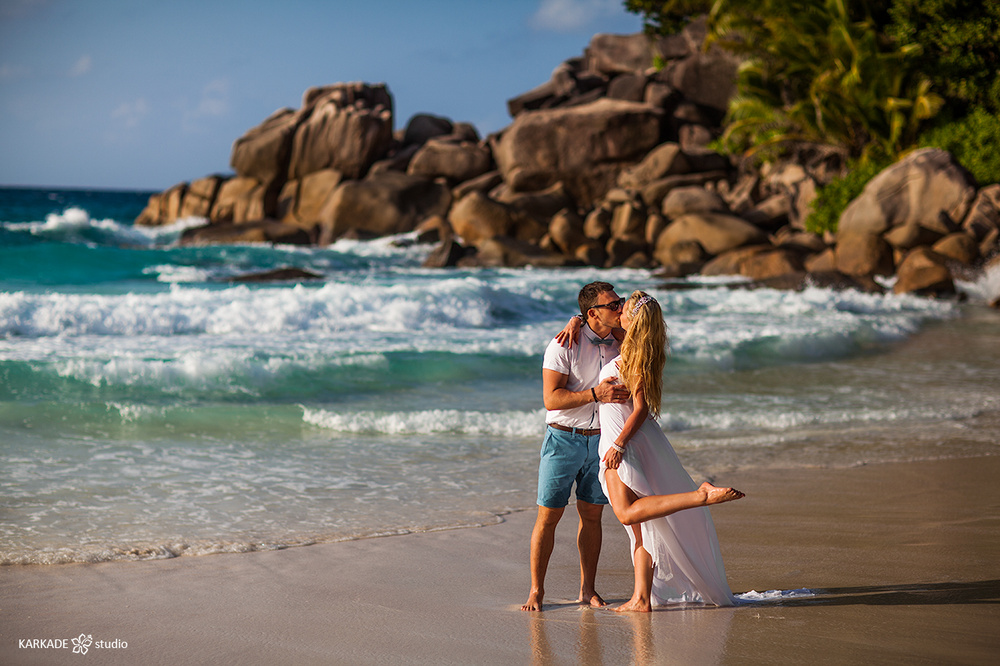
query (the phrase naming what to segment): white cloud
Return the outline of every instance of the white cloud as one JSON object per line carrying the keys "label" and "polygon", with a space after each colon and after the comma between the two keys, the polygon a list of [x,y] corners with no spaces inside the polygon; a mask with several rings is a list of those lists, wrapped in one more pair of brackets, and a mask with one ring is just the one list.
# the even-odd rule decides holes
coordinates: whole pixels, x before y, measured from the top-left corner
{"label": "white cloud", "polygon": [[137,98],[136,100],[124,103],[120,105],[112,112],[111,116],[113,119],[120,120],[125,128],[133,128],[138,126],[142,118],[149,113],[150,107],[147,101],[143,98]]}
{"label": "white cloud", "polygon": [[222,79],[217,79],[207,84],[202,91],[202,96],[194,112],[193,113],[195,117],[203,117],[207,116],[220,117],[226,115],[229,110],[229,81]]}
{"label": "white cloud", "polygon": [[187,133],[202,133],[208,130],[199,122],[211,118],[221,118],[227,116],[230,111],[230,82],[225,79],[216,79],[206,84],[202,89],[199,99],[193,106],[186,100],[180,101],[178,105],[182,112],[182,130]]}
{"label": "white cloud", "polygon": [[92,67],[92,59],[90,55],[83,55],[77,60],[71,68],[69,74],[74,77],[81,76],[89,72]]}
{"label": "white cloud", "polygon": [[569,32],[583,28],[592,22],[602,17],[616,14],[623,11],[621,0],[541,0],[539,7],[531,19],[530,23],[533,28],[539,30],[549,30],[559,32]]}

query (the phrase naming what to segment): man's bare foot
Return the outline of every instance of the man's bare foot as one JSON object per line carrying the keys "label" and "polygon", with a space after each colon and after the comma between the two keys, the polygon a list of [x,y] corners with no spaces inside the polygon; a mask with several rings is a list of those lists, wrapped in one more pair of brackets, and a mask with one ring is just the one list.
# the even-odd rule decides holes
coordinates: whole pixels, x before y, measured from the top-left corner
{"label": "man's bare foot", "polygon": [[544,594],[543,590],[536,591],[538,592],[532,591],[529,595],[528,600],[522,605],[521,610],[524,611],[542,611],[542,601]]}
{"label": "man's bare foot", "polygon": [[578,601],[579,604],[586,605],[596,608],[603,607],[607,605],[605,601],[595,592],[590,593],[582,593]]}
{"label": "man's bare foot", "polygon": [[633,598],[613,610],[616,612],[651,612],[651,603],[647,600],[638,599],[634,597]]}
{"label": "man's bare foot", "polygon": [[704,493],[706,497],[705,504],[708,505],[717,504],[740,499],[746,496],[745,494],[733,488],[727,488],[717,487],[705,481],[698,489]]}

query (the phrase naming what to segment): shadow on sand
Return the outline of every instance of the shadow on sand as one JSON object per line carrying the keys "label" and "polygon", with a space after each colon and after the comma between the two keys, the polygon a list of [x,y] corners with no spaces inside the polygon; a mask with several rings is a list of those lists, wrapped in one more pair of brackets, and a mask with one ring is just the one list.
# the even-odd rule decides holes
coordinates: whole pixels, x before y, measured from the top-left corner
{"label": "shadow on sand", "polygon": [[[567,663],[593,664],[622,663],[645,665],[668,663],[719,663],[724,660],[730,625],[736,616],[756,608],[777,607],[825,607],[858,605],[913,606],[1000,603],[1000,579],[974,582],[923,583],[812,589],[816,596],[756,601],[729,608],[708,607],[698,604],[674,604],[655,608],[653,613],[612,613],[612,609],[625,599],[610,599],[607,609],[592,610],[575,602],[563,601],[545,604],[545,610],[558,613],[526,613],[528,636],[532,649],[532,665],[545,666]],[[675,612],[697,610],[702,612]]]}
{"label": "shadow on sand", "polygon": [[969,604],[1000,604],[1000,580],[986,580],[974,582],[954,582],[829,588],[825,589],[812,589],[816,596],[774,601],[771,605],[788,606],[799,606],[822,605],[830,606],[845,605],[946,605]]}

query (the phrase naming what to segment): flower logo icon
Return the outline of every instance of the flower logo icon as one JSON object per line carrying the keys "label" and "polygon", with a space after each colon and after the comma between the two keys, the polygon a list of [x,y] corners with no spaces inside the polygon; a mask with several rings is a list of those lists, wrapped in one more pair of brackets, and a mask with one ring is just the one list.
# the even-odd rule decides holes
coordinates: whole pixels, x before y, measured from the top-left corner
{"label": "flower logo icon", "polygon": [[92,642],[92,635],[81,634],[78,638],[72,638],[72,642],[74,646],[73,653],[86,654]]}

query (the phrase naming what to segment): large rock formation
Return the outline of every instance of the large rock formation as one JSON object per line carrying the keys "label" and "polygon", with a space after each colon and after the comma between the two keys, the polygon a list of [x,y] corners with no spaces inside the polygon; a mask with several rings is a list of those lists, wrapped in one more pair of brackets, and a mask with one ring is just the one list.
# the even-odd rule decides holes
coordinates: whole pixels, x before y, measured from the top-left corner
{"label": "large rock formation", "polygon": [[494,146],[494,154],[504,180],[514,191],[538,191],[561,181],[579,206],[590,207],[614,186],[621,171],[639,159],[660,142],[662,111],[641,103],[607,99],[601,99],[590,103],[565,109],[531,111],[519,115]]}
{"label": "large rock formation", "polygon": [[938,149],[930,148],[916,151],[880,173],[867,184],[862,194],[849,205],[840,218],[837,235],[859,233],[882,234],[898,226],[916,225],[925,229],[945,235],[958,228],[958,222],[964,219],[976,194],[976,185],[970,174],[960,166],[948,152]]}
{"label": "large rock formation", "polygon": [[446,214],[451,202],[451,196],[448,188],[436,182],[393,171],[387,171],[359,180],[347,180],[336,188],[319,214],[320,244],[327,244],[353,230],[363,234],[381,236],[403,233],[413,230],[419,221],[431,216]]}
{"label": "large rock formation", "polygon": [[493,163],[492,154],[488,146],[482,143],[447,136],[431,138],[414,153],[406,170],[408,174],[429,179],[441,177],[452,183],[459,184],[473,179],[491,170]]}
{"label": "large rock formation", "polygon": [[304,96],[304,117],[295,130],[291,148],[291,158],[287,178],[295,179],[323,169],[335,169],[348,178],[360,178],[366,174],[371,164],[386,153],[392,140],[392,99],[385,84],[372,85],[360,83],[351,83],[310,90]]}
{"label": "large rock formation", "polygon": [[286,177],[291,156],[293,138],[304,113],[285,108],[277,111],[258,126],[250,130],[234,142],[230,160],[230,165],[238,175],[271,185],[283,182]]}
{"label": "large rock formation", "polygon": [[[849,205],[840,218],[836,238],[837,269],[852,275],[892,275],[899,266],[899,278],[895,286],[896,291],[915,291],[925,293],[954,293],[947,261],[969,265],[978,259],[978,244],[975,237],[960,229],[976,196],[976,184],[971,176],[947,151],[929,148],[916,151],[880,173],[867,184],[862,194]],[[950,236],[942,254],[928,247]]]}
{"label": "large rock formation", "polygon": [[393,99],[385,84],[345,83],[308,89],[298,110],[280,109],[234,142],[231,158],[233,176],[210,176],[174,186],[152,197],[136,224],[165,224],[181,218],[204,218],[206,226],[185,232],[184,242],[331,243],[346,235],[365,237],[416,231],[441,243],[428,259],[428,266],[548,266],[579,265],[649,267],[670,278],[692,274],[738,275],[783,289],[818,284],[873,290],[882,289],[873,277],[896,275],[895,292],[953,294],[953,276],[989,261],[1000,248],[1000,183],[979,188],[949,153],[934,149],[916,151],[878,175],[844,213],[836,235],[819,236],[803,230],[816,190],[844,171],[844,155],[823,145],[801,145],[784,161],[755,168],[705,147],[724,130],[720,124],[733,91],[738,60],[716,47],[704,50],[705,23],[697,20],[679,34],[653,40],[644,35],[595,35],[582,55],[557,65],[548,81],[508,101],[512,124],[484,140],[471,125],[428,113],[416,114],[394,132]]}

